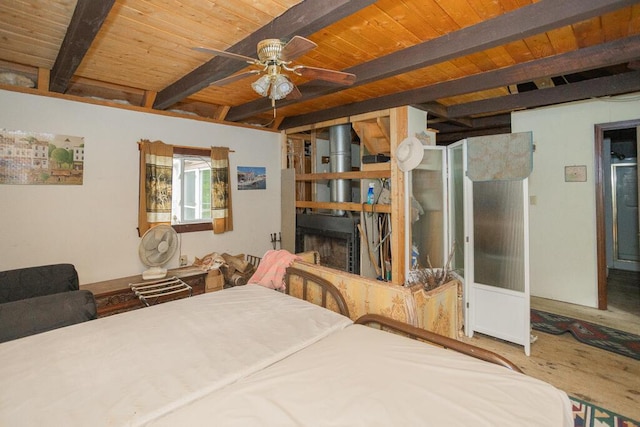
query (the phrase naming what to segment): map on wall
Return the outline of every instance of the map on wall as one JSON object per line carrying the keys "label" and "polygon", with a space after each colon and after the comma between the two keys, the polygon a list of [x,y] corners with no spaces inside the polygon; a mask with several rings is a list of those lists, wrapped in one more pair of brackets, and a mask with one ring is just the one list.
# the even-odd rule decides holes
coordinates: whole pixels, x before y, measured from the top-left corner
{"label": "map on wall", "polygon": [[56,185],[83,185],[84,145],[84,138],[73,136],[0,129],[0,184],[33,184]]}

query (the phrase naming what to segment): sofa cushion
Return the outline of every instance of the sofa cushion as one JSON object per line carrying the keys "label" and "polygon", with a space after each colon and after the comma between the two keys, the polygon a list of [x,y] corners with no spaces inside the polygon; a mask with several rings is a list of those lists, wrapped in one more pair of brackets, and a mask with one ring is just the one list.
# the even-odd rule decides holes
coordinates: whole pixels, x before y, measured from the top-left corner
{"label": "sofa cushion", "polygon": [[93,294],[86,290],[78,290],[16,301],[0,304],[0,342],[7,341],[26,336],[39,333],[69,325],[95,319],[97,315],[95,300]]}
{"label": "sofa cushion", "polygon": [[79,286],[78,274],[75,268],[72,264],[56,264],[50,265],[25,268],[0,272],[0,303],[15,301],[35,297],[63,292],[78,290]]}

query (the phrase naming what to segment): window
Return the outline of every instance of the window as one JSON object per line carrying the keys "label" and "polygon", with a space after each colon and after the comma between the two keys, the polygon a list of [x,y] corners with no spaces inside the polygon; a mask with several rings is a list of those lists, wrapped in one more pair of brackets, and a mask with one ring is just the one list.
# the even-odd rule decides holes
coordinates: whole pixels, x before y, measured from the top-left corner
{"label": "window", "polygon": [[201,158],[192,156],[174,155],[173,159],[172,202],[172,224],[180,224],[198,222],[211,219],[211,195],[210,191],[211,171],[208,162]]}
{"label": "window", "polygon": [[174,147],[173,162],[172,193],[172,225],[176,231],[182,232],[208,230],[212,229],[211,218],[211,169],[210,150],[205,149]]}

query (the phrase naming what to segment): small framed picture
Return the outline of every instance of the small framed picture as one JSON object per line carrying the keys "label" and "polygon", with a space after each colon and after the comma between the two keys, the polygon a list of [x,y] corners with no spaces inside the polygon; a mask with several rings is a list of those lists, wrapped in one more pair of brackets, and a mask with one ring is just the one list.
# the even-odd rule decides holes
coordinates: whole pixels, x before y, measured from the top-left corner
{"label": "small framed picture", "polygon": [[586,165],[577,165],[575,166],[565,166],[565,182],[587,182],[587,170]]}
{"label": "small framed picture", "polygon": [[266,167],[251,167],[239,166],[237,170],[238,190],[262,190],[266,189]]}

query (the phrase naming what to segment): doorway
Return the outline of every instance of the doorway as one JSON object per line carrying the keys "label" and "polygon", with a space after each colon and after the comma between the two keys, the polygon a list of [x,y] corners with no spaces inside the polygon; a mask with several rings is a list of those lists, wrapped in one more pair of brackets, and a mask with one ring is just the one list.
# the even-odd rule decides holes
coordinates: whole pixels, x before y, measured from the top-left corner
{"label": "doorway", "polygon": [[[608,269],[621,267],[633,271],[637,269],[638,225],[637,190],[637,141],[640,124],[639,120],[602,124],[595,125],[595,163],[596,215],[598,286],[598,309],[606,311],[608,304]],[[629,192],[630,185],[635,185],[635,195]],[[631,171],[635,172],[635,180],[629,175]],[[635,223],[628,217],[635,214]],[[616,197],[617,190],[622,194]]]}

